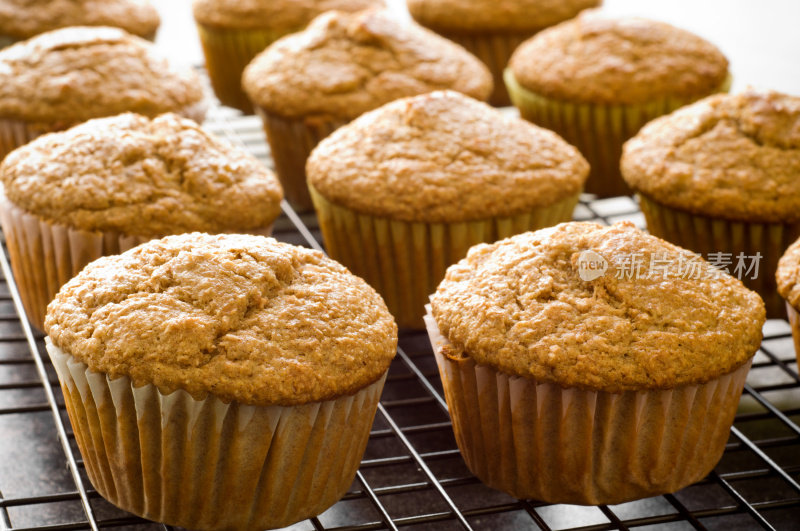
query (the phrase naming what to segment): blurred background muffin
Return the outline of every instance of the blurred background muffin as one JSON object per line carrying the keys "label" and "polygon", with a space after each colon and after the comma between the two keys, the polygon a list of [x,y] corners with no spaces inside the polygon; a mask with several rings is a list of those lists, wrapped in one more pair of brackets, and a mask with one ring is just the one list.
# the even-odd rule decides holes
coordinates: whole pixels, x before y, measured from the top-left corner
{"label": "blurred background muffin", "polygon": [[325,11],[334,10],[352,12],[375,6],[384,6],[383,0],[193,0],[192,7],[205,58],[206,67],[215,93],[222,103],[248,113],[253,113],[253,106],[241,87],[242,72],[247,64],[260,52],[273,42],[284,35],[302,30],[314,18]]}
{"label": "blurred background muffin", "polygon": [[4,194],[0,199],[0,219],[8,247],[11,264],[28,317],[41,330],[46,307],[59,288],[91,261],[101,256],[118,253],[154,237],[191,231],[269,233],[273,222],[280,213],[281,189],[274,175],[251,155],[205,132],[196,123],[173,114],[165,114],[153,119],[129,113],[113,117],[92,120],[66,131],[45,135],[9,154],[0,166]]}
{"label": "blurred background muffin", "polygon": [[454,91],[444,91],[398,100],[364,115],[333,133],[316,147],[308,161],[309,184],[328,253],[378,289],[401,327],[423,328],[424,305],[450,265],[463,257],[470,246],[570,220],[590,167],[577,150],[555,134],[497,110]]}
{"label": "blurred background muffin", "polygon": [[600,5],[600,0],[407,0],[408,9],[412,17],[422,25],[463,46],[486,64],[494,76],[494,90],[488,102],[499,107],[511,104],[503,79],[503,71],[516,47],[542,29],[574,17],[582,10]]}
{"label": "blurred background muffin", "polygon": [[739,94],[712,96],[653,121],[625,145],[621,167],[627,183],[638,192],[648,228],[651,233],[699,253],[738,275],[744,283],[763,297],[769,317],[783,317],[783,302],[776,291],[775,274],[779,259],[786,248],[800,236],[800,97],[771,92],[749,90]]}
{"label": "blurred background muffin", "polygon": [[366,112],[396,99],[443,89],[452,89],[481,100],[487,99],[492,89],[491,74],[479,60],[461,47],[412,22],[403,22],[388,10],[372,9],[357,13],[329,12],[315,19],[306,30],[280,39],[255,58],[243,73],[243,86],[263,120],[278,176],[291,203],[300,210],[310,210],[312,206],[306,183],[305,166],[307,157],[316,144],[338,127]]}
{"label": "blurred background muffin", "polygon": [[175,68],[148,42],[117,28],[105,27],[71,27],[47,32],[0,50],[0,161],[10,151],[44,133],[65,129],[91,118],[115,115],[127,111],[152,116],[167,112],[175,112],[201,122],[207,109],[200,77],[192,70]]}
{"label": "blurred background muffin", "polygon": [[576,18],[543,31],[517,48],[506,71],[506,81],[511,98],[523,117],[541,126],[554,130],[579,149],[589,162],[592,169],[586,190],[602,197],[629,194],[630,190],[620,176],[619,166],[622,144],[650,120],[700,98],[727,89],[730,83],[727,59],[714,45],[693,34],[665,23],[638,18],[609,18],[595,9],[583,13]]}

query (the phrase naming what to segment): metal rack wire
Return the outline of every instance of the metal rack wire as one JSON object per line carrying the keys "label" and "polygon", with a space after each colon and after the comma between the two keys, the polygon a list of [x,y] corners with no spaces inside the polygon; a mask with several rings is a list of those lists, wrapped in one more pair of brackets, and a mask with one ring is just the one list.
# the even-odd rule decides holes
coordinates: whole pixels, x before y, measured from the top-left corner
{"label": "metal rack wire", "polygon": [[[800,529],[800,383],[788,323],[774,319],[766,324],[763,344],[754,362],[723,459],[707,478],[676,493],[613,506],[585,507],[547,504],[513,498],[484,486],[466,470],[453,436],[436,367],[425,333],[401,332],[399,353],[392,365],[367,448],[358,473],[346,497],[322,515],[291,527],[298,530],[442,529],[569,529],[591,530],[662,529]],[[171,528],[134,517],[110,505],[97,494],[87,479],[64,408],[62,394],[39,335],[33,333],[23,315],[5,254],[0,253],[0,265],[4,279],[0,283],[0,530],[60,530],[114,528],[137,530]],[[630,197],[596,200],[586,196],[575,211],[575,219],[609,223],[625,219],[644,224],[637,205]],[[233,136],[269,164],[269,155],[258,119],[217,113],[209,128]],[[273,234],[283,241],[320,248],[319,230],[313,215],[299,216],[286,205]]]}

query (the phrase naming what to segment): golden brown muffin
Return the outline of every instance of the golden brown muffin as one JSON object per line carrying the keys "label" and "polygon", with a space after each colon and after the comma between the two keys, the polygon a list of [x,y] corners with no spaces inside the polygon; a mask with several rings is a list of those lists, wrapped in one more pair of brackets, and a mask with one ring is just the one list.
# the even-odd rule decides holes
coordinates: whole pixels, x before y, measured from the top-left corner
{"label": "golden brown muffin", "polygon": [[781,254],[800,234],[800,185],[796,182],[800,171],[800,98],[777,93],[749,90],[741,94],[712,96],[652,122],[626,144],[621,164],[623,175],[630,186],[640,194],[649,229],[652,233],[707,256],[711,253],[730,253],[729,267],[734,268],[740,254],[744,257],[760,257],[757,276],[747,275],[743,281],[764,298],[770,317],[783,316],[783,304],[776,291],[774,275]]}
{"label": "golden brown muffin", "polygon": [[328,252],[373,285],[384,297],[401,327],[421,327],[425,304],[449,265],[462,258],[471,245],[570,220],[589,169],[579,152],[556,135],[518,118],[513,118],[455,91],[441,91],[398,100],[365,114],[334,132],[314,149],[307,166],[310,187]]}
{"label": "golden brown muffin", "polygon": [[470,469],[487,484],[518,497],[557,503],[598,504],[618,503],[678,490],[704,477],[714,468],[724,450],[750,364],[761,340],[766,311],[760,298],[736,280],[689,252],[642,232],[629,223],[605,227],[592,223],[565,223],[549,229],[526,233],[491,244],[472,247],[466,258],[449,268],[445,279],[431,298],[431,313],[426,317],[459,447]]}
{"label": "golden brown muffin", "polygon": [[125,253],[96,260],[66,285],[48,308],[47,347],[61,382],[67,408],[90,481],[105,498],[124,509],[149,519],[194,529],[259,529],[283,527],[323,512],[344,494],[352,482],[366,445],[387,370],[396,352],[397,329],[381,298],[363,281],[321,253],[258,236],[191,233],[152,241]]}
{"label": "golden brown muffin", "polygon": [[11,263],[29,317],[35,326],[41,329],[46,307],[61,285],[94,259],[107,254],[115,254],[154,237],[191,231],[268,233],[280,213],[281,189],[274,175],[251,155],[205,132],[196,123],[173,114],[165,114],[153,119],[130,113],[92,120],[65,131],[44,135],[11,153],[0,165],[4,194],[0,194],[0,218],[9,248]]}
{"label": "golden brown muffin", "polygon": [[779,261],[776,273],[776,280],[778,292],[785,302],[787,316],[791,326],[796,356],[800,364],[800,312],[797,308],[800,308],[800,239],[791,244]]}
{"label": "golden brown muffin", "polygon": [[576,145],[588,159],[593,172],[586,187],[592,192],[605,196],[630,193],[619,175],[619,161],[622,144],[650,120],[685,104],[727,88],[729,74],[727,59],[714,45],[691,33],[662,22],[638,18],[609,18],[592,9],[574,19],[544,30],[518,48],[511,59],[506,77],[512,97],[523,116],[535,123],[554,130]]}
{"label": "golden brown muffin", "polygon": [[68,26],[111,26],[118,27],[140,37],[153,40],[160,23],[160,18],[156,9],[149,0],[0,0],[0,36],[5,36],[17,40],[26,39],[41,33]]}

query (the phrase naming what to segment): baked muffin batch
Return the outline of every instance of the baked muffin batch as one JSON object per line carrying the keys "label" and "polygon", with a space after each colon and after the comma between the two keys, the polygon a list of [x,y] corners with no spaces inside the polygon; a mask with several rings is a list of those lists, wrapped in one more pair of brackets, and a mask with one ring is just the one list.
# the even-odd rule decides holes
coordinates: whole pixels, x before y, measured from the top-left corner
{"label": "baked muffin batch", "polygon": [[[401,21],[378,0],[194,0],[193,8],[214,92],[223,103],[261,116],[276,166],[276,176],[243,150],[201,129],[207,102],[198,75],[171,66],[143,37],[153,38],[159,20],[149,3],[131,0],[30,2],[0,0],[0,89],[0,220],[27,317],[46,337],[87,473],[100,494],[119,507],[149,519],[195,529],[258,529],[282,527],[321,513],[346,494],[361,461],[400,328],[428,329],[457,441],[468,468],[485,483],[514,496],[555,503],[612,504],[676,491],[708,475],[722,455],[766,316],[779,316],[785,303],[800,354],[800,252],[797,178],[800,174],[800,97],[752,89],[729,96],[728,61],[714,45],[677,27],[644,19],[608,19],[591,0],[560,2],[407,0],[414,21]],[[600,196],[638,193],[650,235],[625,222],[610,227],[569,221],[583,188]],[[315,209],[330,257],[268,238],[284,195],[298,211]],[[724,266],[744,255],[758,260],[755,276],[736,279]],[[507,104],[509,95],[521,117],[488,106]]]}

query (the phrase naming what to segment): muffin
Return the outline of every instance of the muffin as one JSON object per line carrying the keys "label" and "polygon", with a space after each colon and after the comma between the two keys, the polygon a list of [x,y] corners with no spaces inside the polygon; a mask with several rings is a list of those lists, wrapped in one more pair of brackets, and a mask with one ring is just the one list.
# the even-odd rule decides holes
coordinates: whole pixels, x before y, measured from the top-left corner
{"label": "muffin", "polygon": [[470,246],[570,220],[590,167],[577,151],[556,135],[454,91],[441,91],[395,101],[364,115],[333,133],[316,147],[308,161],[309,185],[327,250],[331,256],[368,281],[381,294],[401,327],[423,328],[424,305],[449,266],[464,257]]}
{"label": "muffin", "polygon": [[630,186],[639,193],[649,232],[699,253],[734,274],[763,297],[770,317],[784,316],[783,303],[776,290],[775,273],[781,254],[800,234],[800,97],[749,90],[740,94],[713,96],[650,123],[633,139],[626,144],[621,164],[624,177]]}
{"label": "muffin", "polygon": [[396,350],[397,329],[381,298],[363,281],[321,253],[258,236],[192,233],[151,241],[125,253],[96,260],[62,288],[48,308],[46,345],[61,382],[66,406],[90,480],[101,495],[120,508],[149,519],[192,529],[258,529],[282,527],[318,514],[342,497],[352,482],[366,445],[387,370]]}
{"label": "muffin", "polygon": [[91,261],[104,255],[118,253],[155,237],[192,231],[269,233],[273,222],[280,213],[281,189],[274,175],[251,155],[216,138],[191,121],[170,113],[153,119],[129,113],[113,117],[92,120],[66,131],[45,135],[11,153],[0,165],[3,192],[0,196],[0,221],[7,243],[12,267],[28,317],[41,330],[47,305],[61,286]]}
{"label": "muffin", "polygon": [[800,266],[800,239],[797,239],[786,251],[779,261],[776,273],[776,280],[778,292],[784,300],[789,322],[791,326],[797,359],[800,365],[800,309]]}
{"label": "muffin", "polygon": [[214,91],[221,102],[249,114],[253,113],[253,106],[241,88],[241,79],[244,68],[255,56],[273,42],[282,36],[302,30],[314,18],[325,11],[334,10],[353,12],[376,6],[386,5],[380,0],[193,0],[193,11],[209,75]]}
{"label": "muffin", "polygon": [[289,201],[300,210],[310,210],[312,206],[306,184],[305,165],[307,157],[316,144],[338,127],[366,112],[396,99],[444,89],[453,89],[481,100],[487,99],[492,89],[491,74],[481,62],[462,48],[413,23],[398,21],[391,12],[384,10],[368,10],[353,14],[329,12],[315,19],[305,31],[282,38],[256,57],[245,70],[242,85],[262,117],[278,175]]}
{"label": "muffin", "polygon": [[472,248],[466,258],[449,268],[445,279],[431,298],[430,312],[426,317],[458,445],[470,470],[486,484],[517,497],[572,504],[614,504],[678,490],[706,476],[722,456],[753,355],[759,347],[765,315],[762,300],[736,280],[689,252],[643,232],[628,223],[605,227],[592,223],[568,223]]}
{"label": "muffin", "polygon": [[160,18],[156,9],[149,0],[0,0],[0,47],[55,29],[71,26],[112,26],[121,28],[130,33],[149,40],[154,40],[160,22]]}
{"label": "muffin", "polygon": [[152,116],[167,112],[175,112],[202,122],[206,106],[200,78],[190,69],[180,70],[171,66],[166,59],[160,56],[153,45],[118,28],[102,27],[71,27],[44,33],[0,51],[0,161],[9,152],[43,133],[62,130],[92,118],[115,115],[127,111]]}
{"label": "muffin", "polygon": [[574,17],[582,10],[600,5],[601,0],[560,0],[556,1],[528,0],[407,0],[408,9],[412,17],[420,24],[461,45],[474,54],[488,66],[494,78],[494,90],[489,100],[492,105],[506,106],[511,104],[503,79],[503,72],[514,50],[522,43],[543,29]]}
{"label": "muffin", "polygon": [[727,60],[715,46],[691,33],[664,23],[638,18],[608,19],[592,9],[576,18],[543,31],[519,47],[511,58],[505,77],[511,98],[523,117],[537,124],[555,131],[578,148],[590,163],[592,170],[587,183],[587,191],[603,197],[631,194],[620,175],[619,162],[623,143],[650,120],[713,93],[727,90],[730,83]]}

